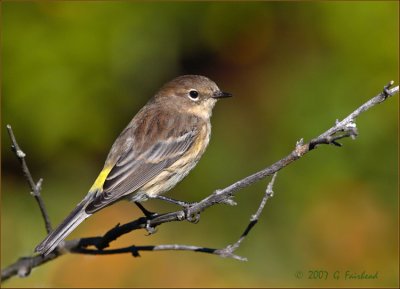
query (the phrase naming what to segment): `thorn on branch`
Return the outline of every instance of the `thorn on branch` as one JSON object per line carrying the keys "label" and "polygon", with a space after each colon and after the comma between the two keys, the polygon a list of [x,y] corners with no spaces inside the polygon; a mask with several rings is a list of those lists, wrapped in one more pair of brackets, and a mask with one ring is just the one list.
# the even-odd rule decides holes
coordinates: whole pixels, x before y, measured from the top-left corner
{"label": "thorn on branch", "polygon": [[35,197],[41,196],[40,195],[40,194],[42,187],[43,180],[41,177],[37,183],[36,183],[34,188],[35,188],[34,190],[30,192],[31,195]]}
{"label": "thorn on branch", "polygon": [[236,206],[237,204],[237,202],[233,200],[234,196],[231,196],[227,197],[228,198],[222,200],[221,202],[220,200],[220,204],[224,204],[232,206]]}
{"label": "thorn on branch", "polygon": [[300,147],[304,145],[304,139],[302,138],[296,142],[296,147]]}
{"label": "thorn on branch", "polygon": [[146,217],[150,219],[151,219],[155,217],[159,215],[158,214],[154,212],[152,212],[148,210],[139,202],[134,202],[136,205],[142,212],[145,216]]}
{"label": "thorn on branch", "polygon": [[17,156],[17,157],[21,159],[25,157],[26,155],[23,151],[19,149],[15,149],[15,147],[13,146],[11,147],[14,147],[14,150]]}
{"label": "thorn on branch", "polygon": [[139,250],[134,246],[131,247],[131,252],[132,256],[136,258],[137,257],[141,257],[140,253],[139,255]]}
{"label": "thorn on branch", "polygon": [[304,145],[304,140],[302,137],[300,140],[296,142],[295,151],[295,155],[299,158],[303,155],[308,151],[308,146],[306,145]]}
{"label": "thorn on branch", "polygon": [[266,195],[269,197],[273,197],[274,193],[273,191],[273,187],[277,174],[278,173],[275,173],[272,178],[267,187],[266,191]]}
{"label": "thorn on branch", "polygon": [[148,233],[147,236],[151,235],[157,232],[157,229],[154,227],[152,227],[150,221],[151,223],[151,220],[147,220],[146,224],[145,229],[147,232]]}
{"label": "thorn on branch", "polygon": [[336,141],[337,140],[333,140],[329,142],[335,146],[340,147],[342,147],[342,144]]}
{"label": "thorn on branch", "polygon": [[354,140],[358,134],[356,123],[351,119],[345,124],[340,125],[341,122],[336,121],[336,125],[331,130],[330,134],[326,136],[320,136],[317,138],[310,141],[309,146],[309,150],[310,150],[314,149],[317,145],[324,144],[331,144],[341,148],[342,144],[337,141],[346,137],[350,137]]}
{"label": "thorn on branch", "polygon": [[40,178],[36,185],[36,192],[40,193],[42,189],[43,178]]}
{"label": "thorn on branch", "polygon": [[229,245],[224,248],[215,250],[215,254],[219,255],[220,257],[227,258],[232,258],[241,261],[247,261],[249,260],[245,257],[244,257],[234,254],[234,252],[237,248],[239,246],[235,247],[234,245]]}
{"label": "thorn on branch", "polygon": [[388,84],[384,86],[383,91],[384,99],[385,99],[390,96],[391,96],[390,87],[393,86],[394,82],[392,79]]}

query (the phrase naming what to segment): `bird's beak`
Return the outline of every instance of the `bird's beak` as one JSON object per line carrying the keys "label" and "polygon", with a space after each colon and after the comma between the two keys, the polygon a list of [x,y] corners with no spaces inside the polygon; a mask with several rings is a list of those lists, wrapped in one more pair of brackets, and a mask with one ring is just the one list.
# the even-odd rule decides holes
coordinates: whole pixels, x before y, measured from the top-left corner
{"label": "bird's beak", "polygon": [[213,94],[212,98],[216,99],[223,98],[232,97],[232,94],[227,92],[217,91]]}

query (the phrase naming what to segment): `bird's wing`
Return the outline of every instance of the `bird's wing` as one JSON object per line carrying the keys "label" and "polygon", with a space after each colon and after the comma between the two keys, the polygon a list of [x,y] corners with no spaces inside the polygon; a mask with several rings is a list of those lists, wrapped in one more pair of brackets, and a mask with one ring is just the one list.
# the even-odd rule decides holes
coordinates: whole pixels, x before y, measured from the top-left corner
{"label": "bird's wing", "polygon": [[[157,137],[149,137],[144,149],[137,145],[134,145],[121,156],[110,171],[103,185],[103,189],[86,208],[86,212],[91,214],[118,200],[126,195],[135,191],[154,178],[162,171],[170,166],[186,152],[194,142],[197,134],[196,126],[190,126],[180,130],[179,126],[167,126],[164,130],[162,122],[157,121],[158,126],[157,131],[160,132]],[[148,142],[151,142],[150,146]]]}

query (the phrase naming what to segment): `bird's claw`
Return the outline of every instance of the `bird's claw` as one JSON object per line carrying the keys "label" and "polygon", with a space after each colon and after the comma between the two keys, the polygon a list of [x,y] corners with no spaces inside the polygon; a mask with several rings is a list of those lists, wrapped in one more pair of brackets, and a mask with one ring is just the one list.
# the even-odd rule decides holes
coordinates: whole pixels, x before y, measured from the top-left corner
{"label": "bird's claw", "polygon": [[185,218],[187,221],[195,224],[199,222],[200,218],[200,214],[201,213],[197,212],[193,214],[190,210],[191,206],[190,204],[184,207],[185,217]]}
{"label": "bird's claw", "polygon": [[384,86],[383,90],[383,94],[385,99],[390,96],[391,96],[390,88],[393,84],[395,82],[391,81],[386,85]]}

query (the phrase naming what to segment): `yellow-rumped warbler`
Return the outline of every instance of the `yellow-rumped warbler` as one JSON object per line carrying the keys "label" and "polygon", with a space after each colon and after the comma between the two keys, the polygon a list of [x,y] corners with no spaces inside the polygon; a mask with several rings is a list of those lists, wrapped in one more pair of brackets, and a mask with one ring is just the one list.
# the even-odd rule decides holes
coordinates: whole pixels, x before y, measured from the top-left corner
{"label": "yellow-rumped warbler", "polygon": [[206,77],[197,75],[185,75],[176,78],[164,85],[158,92],[136,115],[118,137],[111,148],[102,170],[86,196],[60,225],[52,232],[36,247],[35,251],[45,255],[49,254],[62,241],[82,222],[94,213],[122,199],[126,199],[136,202],[141,202],[164,193],[173,187],[186,176],[197,163],[204,152],[209,142],[211,130],[210,118],[217,99],[231,96],[231,94],[221,91],[215,83]]}

